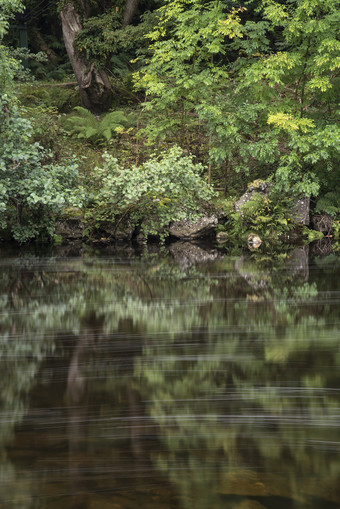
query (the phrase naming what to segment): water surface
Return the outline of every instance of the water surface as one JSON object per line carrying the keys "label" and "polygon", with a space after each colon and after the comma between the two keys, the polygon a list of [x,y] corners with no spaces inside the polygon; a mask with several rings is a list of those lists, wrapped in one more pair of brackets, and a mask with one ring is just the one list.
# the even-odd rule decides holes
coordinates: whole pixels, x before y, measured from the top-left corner
{"label": "water surface", "polygon": [[101,249],[66,256],[64,252],[0,252],[0,507],[7,509],[126,509],[220,509],[340,508],[340,257],[334,253],[324,258],[308,257],[308,248],[273,255],[245,253],[235,256],[178,243],[163,252],[143,254],[128,250]]}

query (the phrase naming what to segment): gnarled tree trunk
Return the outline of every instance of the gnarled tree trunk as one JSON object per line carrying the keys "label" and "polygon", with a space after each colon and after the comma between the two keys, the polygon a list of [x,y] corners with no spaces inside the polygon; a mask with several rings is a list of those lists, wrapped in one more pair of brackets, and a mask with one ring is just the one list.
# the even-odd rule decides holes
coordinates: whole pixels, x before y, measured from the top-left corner
{"label": "gnarled tree trunk", "polygon": [[103,70],[97,68],[94,63],[88,62],[84,55],[75,48],[74,43],[76,35],[82,29],[80,18],[74,7],[71,3],[67,3],[61,10],[61,16],[63,35],[66,49],[77,81],[79,85],[82,105],[92,112],[97,114],[102,112],[108,110],[111,105],[112,97],[112,90],[110,82],[106,74]]}

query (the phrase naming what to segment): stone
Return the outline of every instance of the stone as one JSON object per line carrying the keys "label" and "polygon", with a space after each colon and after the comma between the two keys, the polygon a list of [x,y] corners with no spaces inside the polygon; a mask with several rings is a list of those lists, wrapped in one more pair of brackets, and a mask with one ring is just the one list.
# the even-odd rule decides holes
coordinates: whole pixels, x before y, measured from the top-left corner
{"label": "stone", "polygon": [[[296,224],[308,226],[310,221],[309,217],[310,209],[310,198],[305,195],[300,195],[295,198],[289,212],[290,218]],[[247,190],[239,199],[235,204],[235,209],[243,218],[242,210],[242,206],[252,200],[256,194],[264,195],[265,196],[269,196],[273,184],[260,180],[256,180],[248,186]]]}
{"label": "stone", "polygon": [[195,239],[207,236],[212,233],[218,224],[218,219],[217,215],[213,214],[211,215],[203,215],[195,221],[184,220],[175,222],[170,225],[169,231],[170,235],[180,239]]}
{"label": "stone", "polygon": [[290,254],[288,259],[286,263],[286,267],[287,273],[291,274],[292,278],[296,279],[298,277],[304,282],[308,282],[309,278],[309,245],[304,245],[306,246],[301,246],[294,249]]}
{"label": "stone", "polygon": [[60,236],[64,239],[73,239],[71,240],[81,239],[83,236],[83,232],[84,228],[82,220],[78,218],[67,218],[61,219],[56,221],[55,228],[55,235]]}
{"label": "stone", "polygon": [[243,217],[242,210],[242,206],[247,203],[253,199],[255,194],[259,194],[268,195],[270,191],[271,185],[267,182],[259,180],[252,182],[248,187],[247,191],[243,194],[235,204],[235,208],[238,213]]}
{"label": "stone", "polygon": [[130,241],[132,238],[134,234],[135,230],[135,226],[133,225],[128,221],[125,222],[120,224],[119,224],[117,229],[115,230],[114,235],[115,240],[120,241]]}
{"label": "stone", "polygon": [[293,204],[292,208],[290,213],[292,221],[298,224],[308,226],[310,221],[310,216],[309,218],[310,210],[310,197],[304,195],[300,195]]}

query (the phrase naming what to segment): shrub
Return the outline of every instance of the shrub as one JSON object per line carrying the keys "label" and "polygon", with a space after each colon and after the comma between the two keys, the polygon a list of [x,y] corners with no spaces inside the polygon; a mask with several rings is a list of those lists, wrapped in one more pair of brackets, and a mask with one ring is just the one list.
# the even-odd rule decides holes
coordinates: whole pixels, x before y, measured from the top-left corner
{"label": "shrub", "polygon": [[32,143],[32,127],[30,122],[20,116],[17,106],[11,102],[6,94],[1,94],[0,99],[0,224],[1,229],[8,228],[14,239],[23,242],[33,238],[51,236],[53,232],[53,216],[67,205],[79,205],[82,196],[77,183],[77,164],[73,161],[66,165],[49,164],[49,154],[37,143]]}
{"label": "shrub", "polygon": [[171,222],[186,219],[193,219],[198,217],[200,206],[205,202],[212,198],[214,194],[211,188],[199,177],[205,168],[200,164],[194,164],[192,156],[184,156],[182,150],[174,146],[169,152],[158,157],[154,157],[140,166],[124,169],[119,166],[118,161],[107,153],[103,156],[104,163],[102,168],[96,168],[95,177],[98,187],[86,214],[91,228],[98,228],[106,221],[118,220],[119,223],[123,218],[128,218],[133,225],[140,224],[144,235],[159,235],[164,239],[167,235],[165,229]]}

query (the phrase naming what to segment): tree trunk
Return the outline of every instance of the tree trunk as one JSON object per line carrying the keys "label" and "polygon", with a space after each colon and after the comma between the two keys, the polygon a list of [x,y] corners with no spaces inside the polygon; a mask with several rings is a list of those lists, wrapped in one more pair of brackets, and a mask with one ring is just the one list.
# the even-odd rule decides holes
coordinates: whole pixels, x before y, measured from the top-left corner
{"label": "tree trunk", "polygon": [[79,16],[74,7],[71,3],[67,3],[61,11],[62,28],[65,45],[74,73],[79,86],[82,105],[94,113],[98,114],[109,109],[112,101],[112,90],[110,82],[105,72],[101,69],[97,69],[94,63],[90,63],[74,46],[75,37],[82,27]]}
{"label": "tree trunk", "polygon": [[139,1],[140,0],[126,0],[125,11],[124,10],[123,22],[122,26],[125,27],[129,24],[131,23],[133,16],[137,8]]}
{"label": "tree trunk", "polygon": [[29,31],[29,36],[30,44],[36,52],[40,51],[44,52],[47,56],[50,63],[57,66],[60,59],[56,53],[50,48],[43,37],[40,32],[36,27],[32,27]]}

